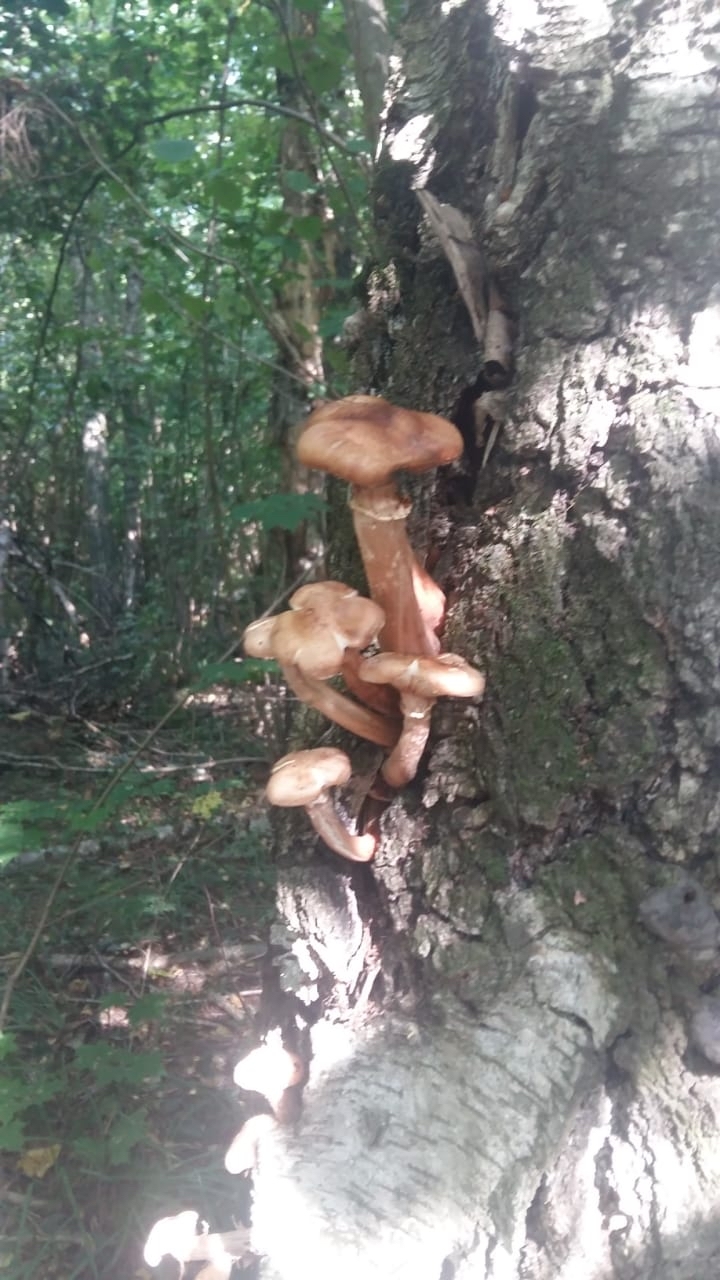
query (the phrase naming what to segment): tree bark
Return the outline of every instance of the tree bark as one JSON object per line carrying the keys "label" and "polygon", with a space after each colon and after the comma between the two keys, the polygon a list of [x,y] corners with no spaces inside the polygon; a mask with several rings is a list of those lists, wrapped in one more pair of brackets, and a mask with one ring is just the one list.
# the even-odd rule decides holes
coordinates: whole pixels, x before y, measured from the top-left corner
{"label": "tree bark", "polygon": [[[428,495],[426,539],[450,603],[444,646],[488,671],[484,707],[447,706],[437,715],[424,775],[387,812],[377,861],[352,875],[291,824],[279,827],[285,865],[279,905],[289,931],[280,979],[303,1011],[310,1068],[300,1120],[261,1139],[254,1183],[254,1233],[265,1279],[567,1280],[580,1276],[688,1280],[714,1273],[720,1261],[720,1232],[713,1207],[720,1192],[720,1078],[691,1028],[720,970],[716,945],[702,951],[675,931],[654,938],[637,917],[646,894],[688,866],[711,895],[716,875],[720,730],[720,507],[718,503],[720,179],[717,76],[720,53],[716,17],[700,2],[522,6],[411,0],[401,37],[401,62],[375,194],[375,221],[387,254],[369,277],[368,317],[355,357],[357,388],[454,418],[466,438],[466,459]],[[489,344],[491,311],[513,348],[510,366],[504,341]],[[422,187],[432,196],[433,222],[415,194]]]}

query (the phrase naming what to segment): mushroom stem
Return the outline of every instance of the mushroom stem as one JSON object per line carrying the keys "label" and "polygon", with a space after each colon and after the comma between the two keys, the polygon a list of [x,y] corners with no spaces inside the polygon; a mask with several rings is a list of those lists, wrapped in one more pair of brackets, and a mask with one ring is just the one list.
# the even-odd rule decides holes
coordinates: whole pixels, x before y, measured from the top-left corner
{"label": "mushroom stem", "polygon": [[396,690],[390,685],[371,685],[360,676],[360,666],[365,660],[359,651],[354,649],[346,649],[341,674],[350,692],[365,705],[382,715],[398,721],[399,731],[399,698]]}
{"label": "mushroom stem", "polygon": [[420,655],[436,655],[441,645],[435,632],[444,617],[445,595],[430,576],[418,563],[407,536],[406,523],[412,504],[399,496],[393,483],[370,488],[352,487],[350,502],[354,526],[371,595],[386,614],[386,623],[379,636],[384,649]]}
{"label": "mushroom stem", "polygon": [[400,702],[403,718],[403,726],[400,737],[395,747],[382,766],[381,771],[382,776],[391,787],[402,788],[415,777],[429,736],[432,710],[436,700],[406,692],[401,692]]}
{"label": "mushroom stem", "polygon": [[399,740],[381,770],[383,778],[393,787],[400,788],[414,777],[429,735],[431,710],[438,696],[479,697],[486,687],[483,673],[471,667],[459,655],[420,656],[389,652],[382,652],[365,660],[359,668],[360,677],[371,683],[388,683],[399,690],[403,724]]}
{"label": "mushroom stem", "polygon": [[399,739],[400,723],[352,701],[333,687],[301,673],[297,666],[288,664],[281,667],[287,683],[298,698],[347,730],[386,748],[393,747]]}
{"label": "mushroom stem", "polygon": [[355,836],[348,831],[329,798],[329,789],[334,786],[347,784],[351,776],[351,763],[345,753],[334,748],[318,748],[299,752],[283,757],[274,765],[266,787],[266,797],[271,804],[287,807],[304,807],[316,831],[333,851],[353,861],[367,863],[373,856],[378,843],[373,835]]}
{"label": "mushroom stem", "polygon": [[324,792],[314,801],[304,806],[314,828],[328,847],[338,854],[356,862],[368,862],[373,858],[377,845],[375,837],[370,834],[359,836],[350,834],[345,827],[328,794]]}

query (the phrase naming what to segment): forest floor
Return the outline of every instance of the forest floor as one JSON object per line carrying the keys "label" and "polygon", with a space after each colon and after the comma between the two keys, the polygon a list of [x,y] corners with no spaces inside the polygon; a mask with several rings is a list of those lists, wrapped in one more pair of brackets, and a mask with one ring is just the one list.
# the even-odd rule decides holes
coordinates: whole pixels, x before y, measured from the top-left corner
{"label": "forest floor", "polygon": [[96,807],[104,788],[143,742],[149,726],[116,716],[100,722],[22,711],[0,716],[0,986],[11,979],[53,894],[46,921],[14,991],[0,1046],[0,1269],[6,1279],[86,1280],[178,1276],[177,1262],[151,1273],[141,1259],[146,1235],[154,1220],[192,1206],[213,1230],[241,1225],[247,1206],[247,1184],[224,1171],[223,1155],[243,1120],[232,1078],[233,1066],[257,1041],[257,1011],[274,897],[270,830],[261,796],[267,750],[259,733],[248,742],[247,718],[232,714],[233,707],[187,707],[142,751],[105,801]]}

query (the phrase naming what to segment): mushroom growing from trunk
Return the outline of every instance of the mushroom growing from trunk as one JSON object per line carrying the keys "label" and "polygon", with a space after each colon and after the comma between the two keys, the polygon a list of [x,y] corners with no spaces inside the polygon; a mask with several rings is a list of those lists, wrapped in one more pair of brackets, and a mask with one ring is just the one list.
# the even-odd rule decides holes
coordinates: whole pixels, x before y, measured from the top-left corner
{"label": "mushroom growing from trunk", "polygon": [[405,530],[412,503],[400,496],[391,478],[398,469],[418,473],[458,459],[464,445],[459,431],[442,417],[392,405],[380,397],[357,395],[324,406],[310,416],[298,440],[297,457],[305,466],[326,471],[351,483],[350,508],[371,595],[383,609],[387,618],[380,637],[384,647],[399,652],[434,655],[440,647],[436,632],[444,617],[445,599],[443,592],[416,559]]}
{"label": "mushroom growing from trunk", "polygon": [[293,753],[281,758],[273,767],[265,794],[271,804],[283,807],[304,807],[315,829],[330,849],[353,862],[366,862],[372,860],[376,847],[376,839],[371,835],[358,836],[350,833],[335,808],[329,792],[330,788],[348,783],[351,775],[351,762],[345,753],[333,748],[318,748]]}
{"label": "mushroom growing from trunk", "polygon": [[429,735],[431,711],[438,696],[467,698],[481,696],[485,687],[485,676],[457,654],[445,654],[434,657],[417,657],[411,654],[381,653],[367,659],[360,665],[359,672],[363,679],[373,683],[390,684],[399,691],[403,725],[399,741],[381,768],[381,775],[390,786],[400,788],[414,778]]}
{"label": "mushroom growing from trunk", "polygon": [[242,1090],[257,1093],[265,1098],[278,1118],[284,1119],[284,1099],[288,1090],[300,1085],[305,1080],[305,1065],[299,1055],[278,1044],[270,1042],[262,1045],[253,1050],[236,1064],[233,1073],[233,1081]]}
{"label": "mushroom growing from trunk", "polygon": [[224,1233],[208,1232],[206,1222],[198,1233],[199,1215],[193,1210],[185,1210],[171,1217],[164,1218],[155,1223],[147,1239],[142,1256],[148,1267],[159,1267],[164,1257],[173,1257],[180,1265],[180,1275],[184,1274],[186,1262],[207,1261],[208,1265],[195,1275],[197,1280],[229,1280],[236,1259],[248,1259],[251,1255],[249,1244],[249,1231],[242,1227]]}
{"label": "mushroom growing from trunk", "polygon": [[384,611],[372,601],[360,596],[357,591],[343,583],[335,581],[321,581],[304,585],[290,596],[289,602],[293,610],[312,610],[319,626],[328,627],[336,634],[341,631],[340,646],[344,649],[340,674],[351,693],[382,714],[398,721],[399,707],[397,694],[389,686],[370,686],[359,677],[358,670],[362,657],[361,650],[376,639],[385,622]]}
{"label": "mushroom growing from trunk", "polygon": [[346,729],[383,747],[392,747],[398,739],[399,721],[354,702],[334,688],[321,682],[343,672],[346,650],[358,652],[374,640],[384,622],[384,610],[343,583],[312,583],[293,594],[290,611],[251,624],[244,633],[243,643],[246,654],[254,657],[275,658],[280,664],[287,683],[297,697]]}

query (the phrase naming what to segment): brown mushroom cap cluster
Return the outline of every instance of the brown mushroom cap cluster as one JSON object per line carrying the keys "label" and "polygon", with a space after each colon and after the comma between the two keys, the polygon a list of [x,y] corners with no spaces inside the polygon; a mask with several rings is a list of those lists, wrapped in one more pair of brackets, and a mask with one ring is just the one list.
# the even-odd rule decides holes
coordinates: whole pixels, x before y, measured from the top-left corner
{"label": "brown mushroom cap cluster", "polygon": [[362,598],[351,588],[339,582],[313,583],[296,591],[290,599],[291,611],[252,623],[244,633],[243,642],[246,654],[254,657],[275,658],[280,664],[288,684],[296,696],[346,729],[379,745],[390,748],[397,740],[399,725],[374,711],[353,702],[335,689],[321,682],[342,673],[346,652],[363,650],[374,640],[384,623],[384,612],[373,601]]}
{"label": "brown mushroom cap cluster", "polygon": [[[297,456],[306,467],[318,468],[350,483],[353,521],[372,600],[365,600],[342,582],[309,583],[291,595],[289,612],[251,624],[244,636],[245,651],[252,656],[276,658],[293,693],[343,727],[389,750],[381,771],[385,784],[396,789],[414,778],[429,735],[431,709],[438,696],[477,697],[484,691],[485,677],[455,654],[441,654],[437,632],[444,619],[445,595],[416,558],[405,531],[412,504],[398,493],[393,477],[397,471],[421,472],[456,460],[464,445],[459,431],[442,417],[392,405],[381,397],[355,395],[321,407],[311,414],[298,439]],[[326,748],[296,752],[276,763],[265,793],[273,805],[304,805],[317,832],[331,849],[353,861],[368,861],[375,853],[376,837],[368,833],[351,835],[332,803],[330,789],[347,784],[352,768],[344,753]],[[341,674],[356,700],[323,683]],[[383,652],[363,658],[363,651],[377,639]]]}

